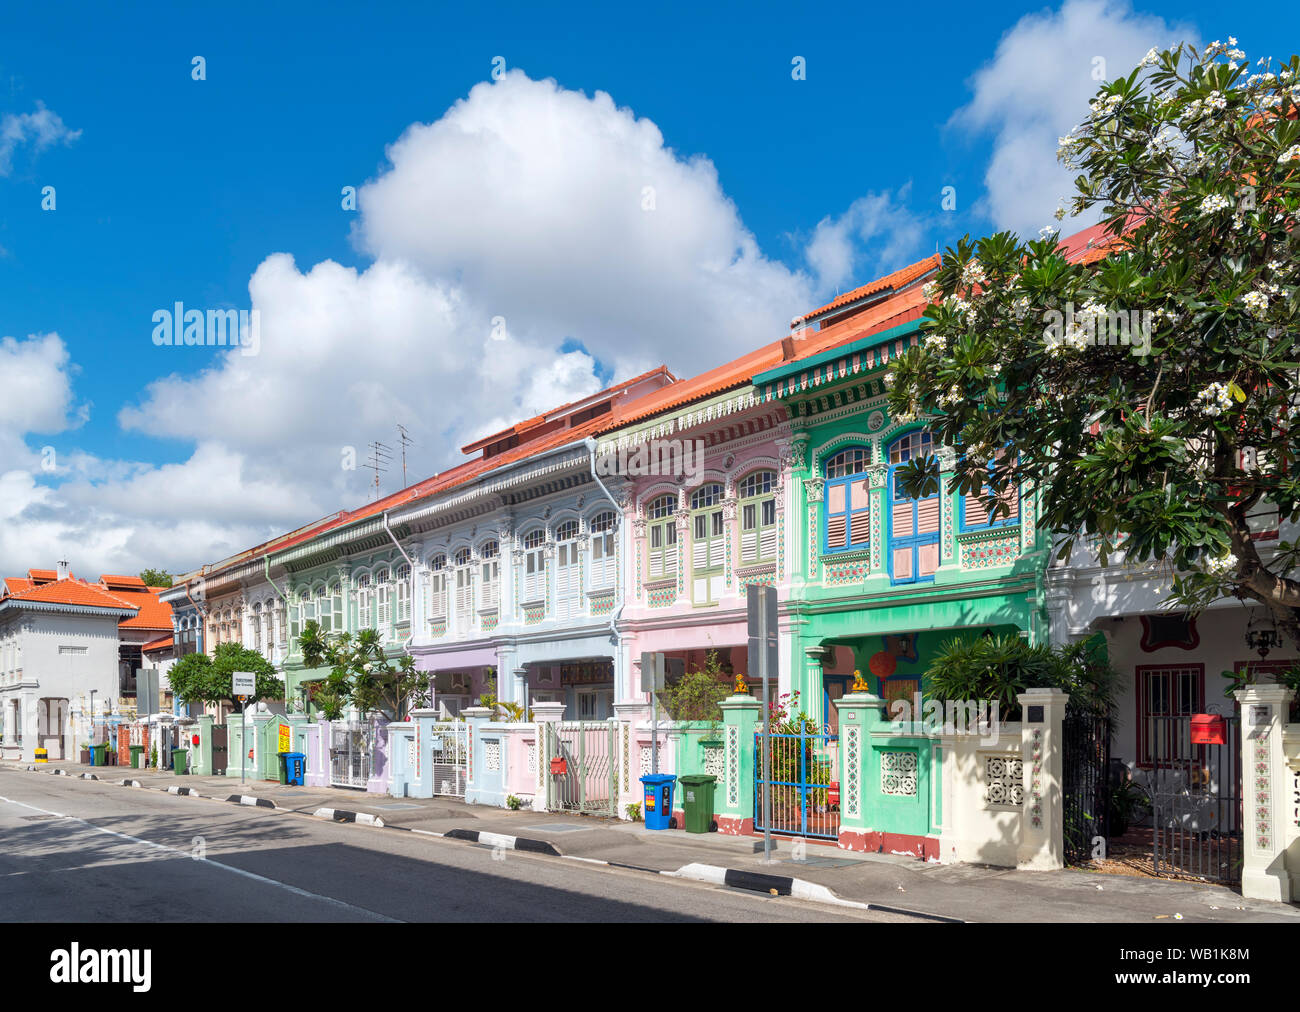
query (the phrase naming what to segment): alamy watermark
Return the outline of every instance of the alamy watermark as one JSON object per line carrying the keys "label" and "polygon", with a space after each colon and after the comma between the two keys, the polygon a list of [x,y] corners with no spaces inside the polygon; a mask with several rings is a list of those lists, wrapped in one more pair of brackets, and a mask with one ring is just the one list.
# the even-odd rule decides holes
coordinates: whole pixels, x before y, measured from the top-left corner
{"label": "alamy watermark", "polygon": [[260,310],[210,309],[185,309],[182,302],[177,302],[172,309],[158,309],[152,315],[153,328],[152,341],[156,347],[239,347],[242,355],[255,356],[260,352]]}
{"label": "alamy watermark", "polygon": [[1044,338],[1049,350],[1080,350],[1087,347],[1106,346],[1129,346],[1135,356],[1145,356],[1151,353],[1153,328],[1156,315],[1152,310],[1108,309],[1094,302],[1089,302],[1076,309],[1074,302],[1066,302],[1064,310],[1050,309],[1043,312]]}
{"label": "alamy watermark", "polygon": [[695,486],[702,482],[705,445],[704,440],[650,440],[633,446],[624,446],[597,456],[595,462],[597,474],[603,477],[616,475],[630,477],[663,476],[682,478],[685,486]]}
{"label": "alamy watermark", "polygon": [[889,705],[890,720],[907,723],[920,722],[927,734],[979,735],[982,747],[997,745],[1001,731],[998,700],[955,700],[923,699],[921,692],[914,692],[911,700],[896,697]]}

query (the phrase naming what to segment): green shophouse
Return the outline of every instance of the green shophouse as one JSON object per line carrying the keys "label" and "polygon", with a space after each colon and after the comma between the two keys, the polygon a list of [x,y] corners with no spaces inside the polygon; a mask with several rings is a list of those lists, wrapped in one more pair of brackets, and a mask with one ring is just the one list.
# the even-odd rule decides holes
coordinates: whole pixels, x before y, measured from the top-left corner
{"label": "green shophouse", "polygon": [[[784,402],[792,425],[791,536],[795,551],[787,612],[792,687],[799,690],[802,709],[835,731],[838,719],[832,701],[851,691],[853,669],[859,669],[876,695],[887,701],[924,691],[923,673],[943,641],[1011,630],[1040,643],[1048,638],[1042,584],[1049,544],[1032,523],[1032,497],[1014,496],[1012,516],[990,521],[982,502],[945,491],[952,473],[953,451],[934,447],[923,421],[890,418],[883,381],[890,360],[918,341],[924,300],[918,287],[922,273],[908,286],[880,297],[847,295],[805,319],[812,326],[844,328],[844,342],[802,359],[793,338],[789,360],[753,379],[760,400]],[[898,466],[915,457],[937,451],[943,476],[938,494],[920,500],[903,497],[895,480]]]}

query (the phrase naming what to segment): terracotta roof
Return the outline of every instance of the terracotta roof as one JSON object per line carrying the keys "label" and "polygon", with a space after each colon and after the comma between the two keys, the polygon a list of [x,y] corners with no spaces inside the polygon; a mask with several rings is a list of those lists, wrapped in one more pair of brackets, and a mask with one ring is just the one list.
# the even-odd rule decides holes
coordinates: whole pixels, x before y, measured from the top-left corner
{"label": "terracotta roof", "polygon": [[35,586],[17,593],[10,593],[0,600],[57,604],[135,611],[137,606],[130,603],[100,587],[75,578],[69,578]]}
{"label": "terracotta roof", "polygon": [[37,569],[32,568],[27,571],[27,578],[33,582],[46,582],[58,579],[56,570]]}
{"label": "terracotta roof", "polygon": [[99,582],[104,586],[111,589],[125,588],[137,588],[142,589],[147,586],[140,577],[124,575],[101,575]]}
{"label": "terracotta roof", "polygon": [[908,266],[856,288],[839,296],[831,302],[804,315],[804,319],[811,321],[829,312],[874,294],[900,290],[940,267],[941,258],[937,253]]}
{"label": "terracotta roof", "polygon": [[146,653],[159,651],[170,648],[174,645],[173,636],[165,636],[146,643],[142,646],[142,652]]}
{"label": "terracotta roof", "polygon": [[169,630],[173,629],[171,604],[160,601],[158,596],[164,588],[147,588],[142,583],[139,590],[120,589],[114,593],[132,607],[139,608],[136,615],[121,622],[120,627],[124,629],[162,629]]}

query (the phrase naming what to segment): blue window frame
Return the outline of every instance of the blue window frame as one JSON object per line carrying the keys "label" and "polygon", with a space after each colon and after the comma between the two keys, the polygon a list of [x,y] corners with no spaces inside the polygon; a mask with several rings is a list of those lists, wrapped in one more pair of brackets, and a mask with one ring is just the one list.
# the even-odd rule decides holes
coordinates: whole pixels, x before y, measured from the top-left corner
{"label": "blue window frame", "polygon": [[863,473],[871,462],[870,447],[852,447],[840,451],[826,460],[824,468],[823,523],[822,549],[824,554],[866,548],[870,542],[870,496],[868,482]]}
{"label": "blue window frame", "polygon": [[[1017,525],[1021,522],[1019,487],[1013,484],[1007,487],[998,499],[1010,508],[1009,515],[992,518],[992,512],[986,499],[979,496],[968,496],[964,495],[960,497],[960,527],[961,531],[984,529]],[[999,450],[989,465],[990,474],[1005,451]],[[992,490],[986,485],[984,490],[986,495]]]}
{"label": "blue window frame", "polygon": [[889,470],[888,477],[890,522],[888,568],[892,584],[907,584],[932,581],[939,562],[940,502],[938,489],[931,495],[915,499],[907,496],[902,490],[899,469],[910,461],[929,457],[933,451],[932,437],[927,431],[919,430],[905,434],[893,442],[888,449]]}

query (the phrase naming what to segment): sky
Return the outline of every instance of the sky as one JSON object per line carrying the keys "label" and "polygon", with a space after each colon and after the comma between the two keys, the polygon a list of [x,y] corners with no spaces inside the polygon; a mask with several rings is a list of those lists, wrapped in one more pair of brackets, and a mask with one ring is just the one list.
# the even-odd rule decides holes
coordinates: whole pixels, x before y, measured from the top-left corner
{"label": "sky", "polygon": [[[1082,119],[1099,80],[1129,73],[1150,47],[1236,36],[1251,60],[1295,52],[1300,8],[1279,1],[1226,11],[1222,4],[1069,1],[1055,5],[682,4],[657,6],[496,4],[44,4],[9,10],[0,29],[0,576],[67,559],[79,576],[156,567],[180,573],[374,496],[372,472],[363,467],[372,439],[397,447],[399,423],[408,431],[407,484],[457,463],[470,440],[659,364],[688,377],[788,333],[789,320],[846,290],[972,236],[1007,228],[1030,235],[1046,224],[1071,183],[1055,159],[1057,139]],[[257,311],[257,342],[240,348],[159,344],[158,313],[183,309]],[[404,486],[397,449],[379,491]]]}

